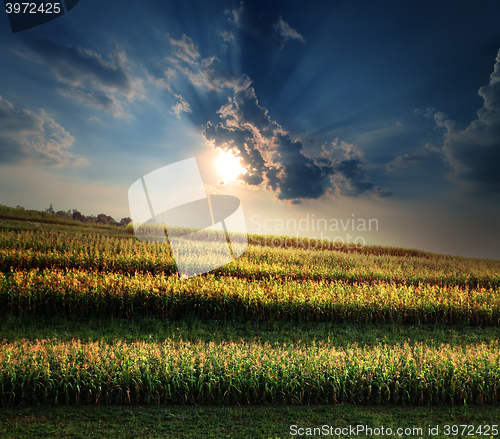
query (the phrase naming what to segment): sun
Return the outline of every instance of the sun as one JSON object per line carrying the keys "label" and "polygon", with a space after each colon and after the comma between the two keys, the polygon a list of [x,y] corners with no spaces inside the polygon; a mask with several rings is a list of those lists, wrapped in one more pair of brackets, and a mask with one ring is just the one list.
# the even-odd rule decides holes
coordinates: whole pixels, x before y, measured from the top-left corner
{"label": "sun", "polygon": [[220,151],[220,156],[216,162],[216,168],[219,174],[224,181],[224,183],[228,181],[234,181],[239,175],[247,173],[245,168],[240,164],[241,157],[236,157],[233,153]]}

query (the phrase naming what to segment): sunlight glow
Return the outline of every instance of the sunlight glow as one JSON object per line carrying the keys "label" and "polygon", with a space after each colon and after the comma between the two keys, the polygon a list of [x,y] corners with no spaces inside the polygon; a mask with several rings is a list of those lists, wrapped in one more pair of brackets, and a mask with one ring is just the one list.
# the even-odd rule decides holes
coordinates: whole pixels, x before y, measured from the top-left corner
{"label": "sunlight glow", "polygon": [[228,181],[234,181],[240,175],[246,173],[246,169],[244,169],[240,162],[241,158],[234,156],[234,154],[230,152],[224,152],[220,151],[221,156],[217,159],[216,164],[217,171],[224,181],[225,184]]}

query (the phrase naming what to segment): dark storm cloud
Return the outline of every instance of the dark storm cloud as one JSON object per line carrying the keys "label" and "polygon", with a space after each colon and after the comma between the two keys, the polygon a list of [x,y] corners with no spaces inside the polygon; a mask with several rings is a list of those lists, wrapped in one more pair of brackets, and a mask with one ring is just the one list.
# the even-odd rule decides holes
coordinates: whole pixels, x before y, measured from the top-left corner
{"label": "dark storm cloud", "polygon": [[84,160],[75,158],[69,151],[74,141],[72,136],[42,109],[36,111],[25,109],[20,111],[15,109],[13,105],[0,96],[0,163],[14,162],[29,158],[36,159],[58,166],[73,164],[85,164]]}
{"label": "dark storm cloud", "polygon": [[281,200],[316,199],[325,194],[327,188],[324,183],[328,176],[332,170],[329,166],[319,166],[310,158],[303,155],[303,143],[297,140],[292,141],[287,134],[277,133],[275,137],[275,152],[272,161],[280,171],[267,174],[268,180],[268,184],[273,190],[277,192],[277,198]]}
{"label": "dark storm cloud", "polygon": [[278,47],[288,40],[297,40],[305,43],[303,36],[289,25],[282,17],[271,17],[256,10],[255,5],[251,2],[243,2],[242,0],[238,9],[234,9],[231,11],[227,11],[230,15],[229,20],[239,28],[264,41],[274,41]]}
{"label": "dark storm cloud", "polygon": [[364,177],[364,173],[363,169],[361,165],[361,161],[358,157],[357,159],[352,158],[350,159],[343,160],[336,163],[335,170],[347,179],[359,179],[360,177]]}
{"label": "dark storm cloud", "polygon": [[98,89],[119,90],[126,93],[130,92],[132,88],[132,83],[121,63],[118,55],[106,60],[93,51],[61,45],[54,42],[37,38],[26,38],[23,45],[29,53],[22,51],[20,55],[32,58],[48,66],[60,82],[76,87],[91,86]]}
{"label": "dark storm cloud", "polygon": [[370,193],[377,196],[388,196],[393,193],[386,189],[375,186],[368,178],[364,169],[364,161],[362,152],[353,145],[336,139],[331,145],[324,145],[322,148],[323,152],[317,160],[328,165],[331,168],[330,177],[333,193],[342,196],[347,196],[356,197]]}
{"label": "dark storm cloud", "polygon": [[233,123],[247,125],[256,129],[265,137],[271,137],[276,130],[280,128],[276,122],[271,120],[267,109],[258,105],[257,95],[252,87],[248,87],[236,92],[233,98],[229,100],[228,104],[224,105],[218,112],[221,116],[227,120],[229,124]]}
{"label": "dark storm cloud", "polygon": [[296,204],[308,199],[317,199],[329,192],[341,196],[359,196],[370,192],[380,196],[390,195],[389,191],[376,187],[367,178],[364,171],[362,153],[353,145],[336,141],[329,147],[323,147],[321,155],[307,156],[303,143],[298,139],[293,140],[287,132],[275,121],[271,119],[266,108],[259,105],[255,91],[251,86],[234,92],[234,96],[218,112],[223,121],[216,124],[208,123],[203,134],[207,142],[216,148],[232,152],[241,159],[241,163],[248,172],[239,178],[248,185],[263,187],[275,193],[278,200],[286,200]]}
{"label": "dark storm cloud", "polygon": [[[321,149],[320,154],[308,152],[300,139],[292,139],[289,133],[270,117],[268,110],[260,105],[250,79],[247,75],[238,76],[235,69],[230,66],[224,66],[216,56],[210,56],[203,59],[192,39],[185,34],[178,41],[168,35],[168,41],[172,47],[171,55],[165,59],[198,89],[213,91],[228,89],[233,92],[226,104],[221,106],[217,112],[221,121],[206,123],[203,135],[208,144],[223,151],[230,151],[239,158],[246,172],[237,178],[249,188],[263,188],[275,193],[276,198],[297,204],[307,199],[317,199],[327,194],[334,194],[338,196],[358,196],[371,193],[380,196],[388,196],[391,192],[377,187],[367,179],[364,169],[364,162],[360,151],[354,146],[342,142],[338,145],[334,142],[331,148]],[[303,38],[281,18],[274,21],[259,18],[242,2],[239,9],[232,11],[234,23],[241,28],[268,37],[277,33],[283,41]],[[190,106],[181,96],[175,94],[184,106],[178,105],[177,115],[186,110],[196,113],[199,108]]]}
{"label": "dark storm cloud", "polygon": [[213,145],[214,148],[219,148],[225,150],[237,151],[239,157],[241,157],[243,164],[248,172],[239,178],[251,186],[258,186],[264,181],[263,177],[266,173],[266,164],[258,145],[255,140],[254,134],[251,130],[235,126],[231,127],[225,126],[221,123],[215,125],[209,122],[207,125],[203,134],[206,140]]}
{"label": "dark storm cloud", "polygon": [[469,189],[475,189],[487,193],[500,193],[500,59],[500,50],[497,55],[493,73],[490,76],[490,84],[479,88],[479,94],[484,100],[483,106],[478,110],[478,118],[473,121],[465,128],[455,121],[451,119],[444,113],[432,108],[427,109],[427,115],[433,117],[436,125],[444,131],[444,140],[441,151],[446,162],[454,168],[451,177],[456,182],[466,184]]}

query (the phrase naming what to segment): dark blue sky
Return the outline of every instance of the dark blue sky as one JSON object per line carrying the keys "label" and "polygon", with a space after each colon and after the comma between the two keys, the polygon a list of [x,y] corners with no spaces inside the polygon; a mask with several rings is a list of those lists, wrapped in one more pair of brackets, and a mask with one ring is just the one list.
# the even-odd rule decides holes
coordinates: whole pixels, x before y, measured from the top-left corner
{"label": "dark blue sky", "polygon": [[[207,193],[235,193],[242,201],[247,219],[253,216],[252,225],[268,219],[302,218],[315,214],[317,218],[379,218],[380,230],[362,235],[366,242],[421,248],[447,253],[500,258],[498,225],[500,214],[500,3],[496,1],[461,2],[331,1],[286,2],[108,1],[81,0],[67,15],[24,32],[12,33],[6,13],[0,15],[0,203],[41,209],[52,203],[57,210],[77,208],[87,214],[106,212],[118,218],[128,215],[127,189],[137,178],[164,165],[196,155],[204,177]],[[215,163],[220,155],[214,148],[232,152],[246,172],[222,187]],[[314,235],[310,229],[301,234]]]}

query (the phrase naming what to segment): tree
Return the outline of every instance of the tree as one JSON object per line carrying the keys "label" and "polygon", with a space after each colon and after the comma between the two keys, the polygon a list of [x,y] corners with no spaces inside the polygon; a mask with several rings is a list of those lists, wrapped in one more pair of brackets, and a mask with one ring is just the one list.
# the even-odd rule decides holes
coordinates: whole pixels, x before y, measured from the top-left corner
{"label": "tree", "polygon": [[125,217],[121,219],[119,225],[122,226],[126,226],[130,223],[132,222],[131,218],[127,217]]}
{"label": "tree", "polygon": [[102,224],[115,225],[117,224],[113,217],[110,216],[105,214],[99,214],[97,217],[97,222]]}
{"label": "tree", "polygon": [[80,212],[75,209],[73,209],[73,213],[72,216],[73,220],[80,221],[80,222],[84,222],[84,217]]}

